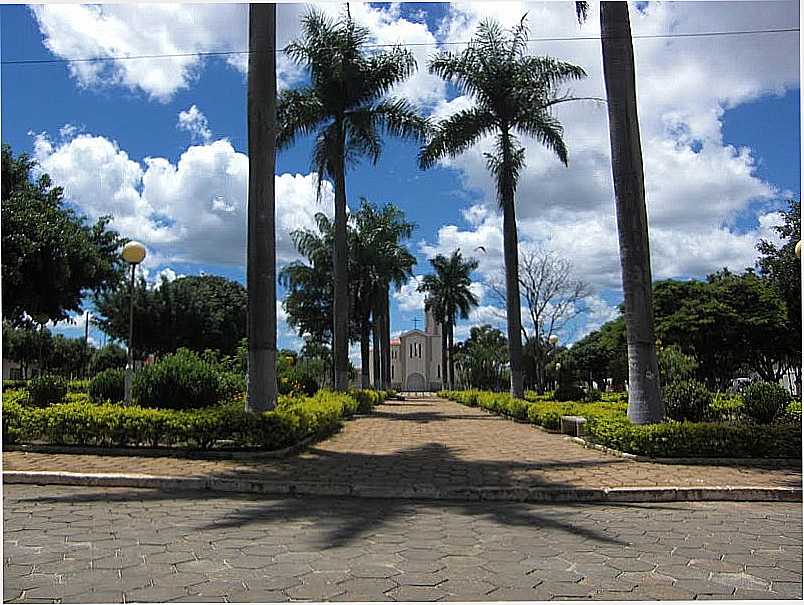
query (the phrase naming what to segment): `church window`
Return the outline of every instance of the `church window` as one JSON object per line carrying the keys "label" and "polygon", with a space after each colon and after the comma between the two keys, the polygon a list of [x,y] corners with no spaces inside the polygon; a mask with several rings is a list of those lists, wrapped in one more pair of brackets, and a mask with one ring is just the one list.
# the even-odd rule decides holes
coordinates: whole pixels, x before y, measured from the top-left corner
{"label": "church window", "polygon": [[437,367],[437,377],[439,378],[441,377],[440,368],[440,364],[438,364]]}

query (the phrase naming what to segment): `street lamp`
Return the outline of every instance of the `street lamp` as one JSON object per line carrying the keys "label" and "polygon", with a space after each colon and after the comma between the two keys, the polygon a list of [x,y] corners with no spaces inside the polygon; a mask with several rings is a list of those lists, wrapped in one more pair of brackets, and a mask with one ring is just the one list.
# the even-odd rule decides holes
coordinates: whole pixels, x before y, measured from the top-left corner
{"label": "street lamp", "polygon": [[144,260],[146,256],[146,250],[143,244],[135,241],[130,241],[123,247],[122,256],[125,262],[129,263],[131,267],[129,289],[130,308],[129,311],[129,329],[128,352],[124,386],[125,392],[125,401],[126,405],[130,405],[132,401],[133,361],[133,336],[134,290],[135,270],[136,266]]}
{"label": "street lamp", "polygon": [[801,256],[801,252],[802,244],[801,240],[798,241],[795,247],[795,253],[796,255],[800,260]]}

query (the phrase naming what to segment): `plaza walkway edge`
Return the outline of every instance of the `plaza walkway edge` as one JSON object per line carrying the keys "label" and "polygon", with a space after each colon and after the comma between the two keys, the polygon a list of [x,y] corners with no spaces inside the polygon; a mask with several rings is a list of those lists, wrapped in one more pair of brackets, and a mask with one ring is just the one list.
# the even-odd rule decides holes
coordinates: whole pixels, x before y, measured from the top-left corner
{"label": "plaza walkway edge", "polygon": [[295,496],[332,496],[393,499],[447,500],[458,501],[562,502],[667,502],[690,501],[773,501],[802,502],[802,488],[793,487],[718,486],[674,487],[631,487],[585,488],[506,486],[458,486],[438,487],[429,485],[409,486],[384,486],[354,483],[336,483],[293,481],[266,481],[213,477],[182,477],[113,473],[87,473],[40,471],[3,471],[3,484],[69,485],[76,486],[148,488],[166,490],[197,491],[204,490],[216,492]]}

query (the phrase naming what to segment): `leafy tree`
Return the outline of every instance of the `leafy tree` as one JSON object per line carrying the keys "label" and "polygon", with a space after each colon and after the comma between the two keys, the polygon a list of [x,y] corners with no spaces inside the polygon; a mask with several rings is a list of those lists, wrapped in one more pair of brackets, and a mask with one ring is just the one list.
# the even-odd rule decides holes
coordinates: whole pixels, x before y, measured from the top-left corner
{"label": "leafy tree", "polygon": [[504,388],[504,382],[507,377],[507,343],[505,337],[501,331],[489,325],[471,327],[469,338],[455,346],[455,359],[459,374],[462,378],[461,383],[473,388],[498,391]]}
{"label": "leafy tree", "polygon": [[[240,283],[219,276],[205,275],[183,277],[170,281],[164,280],[154,289],[147,289],[144,279],[140,279],[134,301],[134,337],[137,352],[166,354],[183,347],[198,352],[213,348],[225,355],[234,354],[242,338],[246,337],[247,292]],[[127,340],[129,328],[129,306],[128,285],[123,285],[116,289],[102,294],[94,299],[98,315],[97,322],[106,333],[117,339]]]}
{"label": "leafy tree", "polygon": [[661,383],[663,387],[677,382],[694,378],[698,365],[697,360],[691,355],[684,354],[678,345],[672,345],[659,349],[658,360]]}
{"label": "leafy tree", "polygon": [[519,176],[525,165],[525,149],[519,143],[517,135],[532,137],[554,152],[562,163],[567,164],[567,149],[563,139],[563,127],[550,111],[553,105],[571,99],[557,94],[557,88],[567,81],[583,78],[586,74],[580,67],[545,57],[534,57],[527,54],[528,31],[523,17],[521,23],[509,33],[493,20],[484,21],[466,49],[458,53],[443,51],[430,61],[429,70],[456,86],[459,91],[474,100],[474,106],[456,113],[441,122],[431,140],[419,154],[421,168],[429,168],[442,158],[458,156],[486,135],[494,135],[495,152],[486,154],[487,167],[496,181],[498,198],[503,214],[506,305],[512,395],[521,398],[524,393],[518,258],[518,242],[515,212],[515,195]]}
{"label": "leafy tree", "polygon": [[124,268],[119,252],[124,240],[114,231],[106,228],[111,218],[102,217],[92,225],[64,203],[62,188],[53,187],[49,175],[43,174],[34,180],[33,172],[36,163],[23,153],[15,158],[9,146],[2,144],[2,250],[3,314],[6,319],[17,325],[24,323],[27,317],[43,316],[56,322],[68,317],[69,313],[81,311],[82,300],[88,292],[102,292],[118,284]]}
{"label": "leafy tree", "polygon": [[740,275],[724,270],[708,277],[706,281],[685,281],[665,280],[654,284],[654,294],[657,334],[663,344],[677,344],[683,352],[694,355],[699,363],[697,374],[713,390],[724,389],[743,366],[760,375],[763,380],[778,381],[784,370],[785,350],[777,345],[786,337],[787,316],[784,303],[768,281],[750,271]]}
{"label": "leafy tree", "polygon": [[756,246],[761,255],[757,265],[761,276],[768,279],[785,304],[787,315],[787,329],[781,340],[774,342],[774,346],[785,350],[787,354],[785,364],[793,370],[796,376],[797,392],[801,394],[801,384],[802,332],[801,261],[795,256],[795,245],[801,238],[801,201],[790,201],[788,209],[783,212],[783,223],[773,228],[782,240],[781,245],[763,239]]}
{"label": "leafy tree", "polygon": [[89,363],[89,371],[90,375],[95,375],[107,369],[120,369],[125,367],[127,360],[127,350],[115,343],[111,343],[92,351]]}
{"label": "leafy tree", "polygon": [[364,47],[370,40],[370,31],[352,21],[347,5],[347,12],[336,22],[313,10],[302,19],[303,38],[288,45],[286,51],[290,58],[307,69],[310,77],[310,85],[281,92],[278,102],[279,130],[277,144],[280,149],[289,147],[297,137],[314,134],[313,165],[319,177],[319,192],[322,178],[331,177],[335,186],[334,244],[332,257],[334,282],[333,343],[336,389],[345,390],[348,386],[349,303],[346,175],[346,167],[367,156],[375,164],[382,152],[382,134],[417,140],[423,139],[428,127],[427,121],[418,115],[412,105],[402,99],[384,98],[391,88],[408,77],[415,68],[415,59],[410,51],[397,47],[390,50],[368,54]]}
{"label": "leafy tree", "polygon": [[[429,261],[436,272],[424,276],[418,288],[420,292],[426,293],[427,299],[426,306],[433,310],[435,319],[442,324],[442,366],[450,389],[454,387],[454,372],[453,338],[455,322],[458,318],[467,319],[471,309],[478,305],[478,299],[471,290],[471,273],[478,268],[478,262],[474,259],[464,259],[459,249],[455,250],[449,258],[439,254]],[[447,364],[443,363],[444,359],[444,342],[447,342],[447,347],[449,371],[447,375]]]}
{"label": "leafy tree", "polygon": [[52,336],[49,330],[42,330],[29,325],[24,325],[20,328],[7,321],[3,321],[2,337],[3,357],[19,363],[23,379],[29,378],[29,371],[34,363],[41,369],[45,368],[43,362],[50,357],[52,346]]}
{"label": "leafy tree", "polygon": [[56,334],[52,339],[52,343],[47,364],[48,370],[52,373],[70,377],[77,377],[85,373],[91,353],[91,349],[86,344],[83,338],[67,338],[60,334]]}

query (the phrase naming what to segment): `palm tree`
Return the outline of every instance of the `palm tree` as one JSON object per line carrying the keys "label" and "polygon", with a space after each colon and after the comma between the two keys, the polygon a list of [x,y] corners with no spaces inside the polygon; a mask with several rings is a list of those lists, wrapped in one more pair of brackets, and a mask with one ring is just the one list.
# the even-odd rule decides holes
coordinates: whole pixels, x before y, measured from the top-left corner
{"label": "palm tree", "polygon": [[508,34],[493,20],[483,21],[467,49],[459,53],[441,52],[430,61],[429,70],[455,85],[461,92],[474,100],[474,107],[457,112],[440,123],[428,144],[422,149],[419,159],[422,168],[431,167],[440,159],[459,155],[487,135],[495,135],[495,149],[493,153],[486,153],[487,167],[496,181],[498,200],[503,212],[503,225],[508,343],[511,367],[511,394],[521,398],[524,393],[520,302],[518,278],[518,250],[515,208],[515,196],[518,178],[525,165],[525,149],[518,143],[517,134],[532,137],[554,152],[562,163],[567,164],[567,149],[563,139],[563,128],[551,112],[551,106],[573,98],[557,95],[558,87],[568,81],[582,78],[586,75],[583,68],[547,57],[527,56],[527,30],[524,16],[519,25]]}
{"label": "palm tree", "polygon": [[333,355],[337,390],[346,390],[348,383],[349,287],[347,281],[347,202],[345,177],[347,164],[354,164],[363,156],[376,163],[382,151],[382,134],[421,141],[427,133],[428,121],[417,114],[413,106],[403,99],[385,98],[389,90],[412,73],[416,64],[411,51],[396,47],[387,51],[367,54],[363,47],[369,41],[370,31],[352,21],[347,9],[346,15],[334,22],[313,9],[302,20],[303,38],[288,45],[286,51],[291,59],[308,69],[311,84],[296,89],[283,91],[278,102],[279,135],[277,140],[280,150],[289,147],[297,136],[315,135],[312,161],[319,178],[319,195],[322,178],[329,177],[334,181],[335,197]]}
{"label": "palm tree", "polygon": [[[621,265],[629,365],[628,402],[628,416],[636,425],[663,421],[664,406],[660,396],[659,379],[653,311],[651,271],[647,214],[645,200],[644,177],[637,107],[633,48],[627,2],[605,1],[600,4],[601,35],[605,85],[607,94],[612,163]],[[587,2],[577,2],[576,9],[580,22],[586,18],[588,7]]]}
{"label": "palm tree", "polygon": [[248,387],[246,410],[256,412],[272,409],[276,402],[276,278],[275,211],[276,97],[276,62],[275,57],[276,21],[276,4],[251,4],[249,10],[248,128],[249,174],[248,207],[247,279],[248,293]]}
{"label": "palm tree", "polygon": [[436,273],[424,276],[417,290],[427,293],[427,309],[433,309],[435,319],[442,322],[442,376],[447,379],[447,366],[444,359],[444,342],[448,341],[447,347],[449,371],[447,382],[451,390],[454,385],[454,367],[453,346],[454,326],[457,318],[467,319],[470,311],[479,301],[470,288],[471,282],[470,274],[478,268],[478,262],[474,259],[464,259],[459,249],[455,250],[449,258],[439,254],[430,261]]}
{"label": "palm tree", "polygon": [[391,282],[400,287],[411,275],[416,259],[404,246],[400,245],[400,240],[411,235],[414,225],[405,221],[403,211],[389,203],[380,210],[363,198],[360,209],[352,216],[354,221],[354,244],[350,246],[355,265],[354,292],[355,309],[358,316],[361,346],[362,374],[361,383],[364,389],[369,387],[369,340],[372,330],[374,334],[375,349],[374,358],[380,362],[384,339],[378,330],[384,322],[383,310],[385,306],[382,301],[387,299]]}

